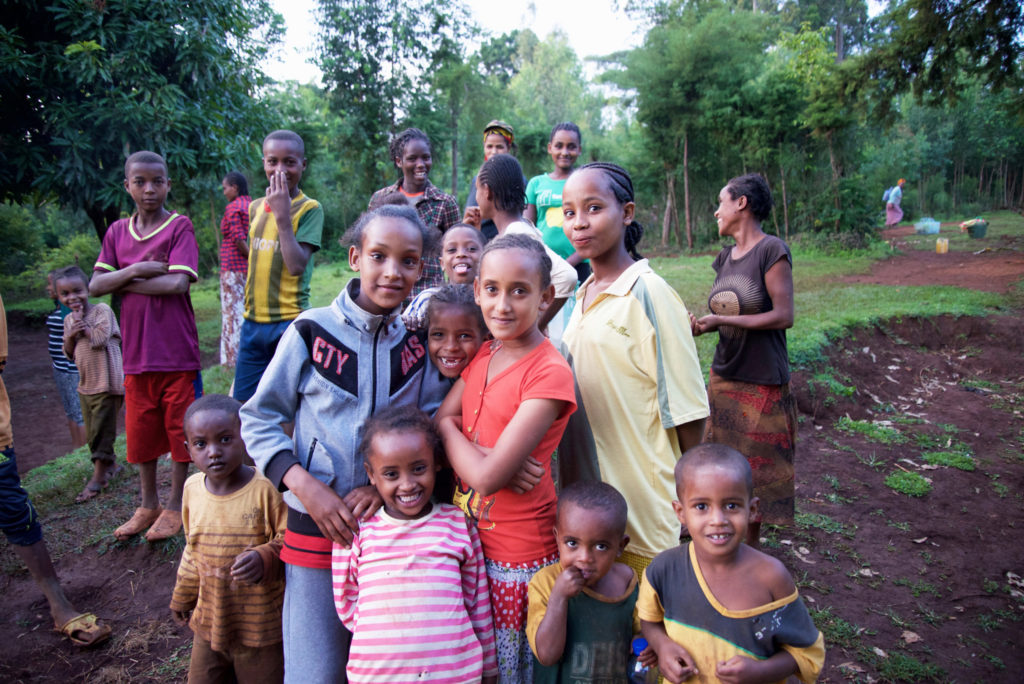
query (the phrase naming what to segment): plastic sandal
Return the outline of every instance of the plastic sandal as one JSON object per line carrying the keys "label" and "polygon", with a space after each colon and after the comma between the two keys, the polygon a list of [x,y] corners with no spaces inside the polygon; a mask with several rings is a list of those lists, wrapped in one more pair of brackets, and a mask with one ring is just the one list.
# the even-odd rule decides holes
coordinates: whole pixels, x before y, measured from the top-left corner
{"label": "plastic sandal", "polygon": [[95,646],[107,640],[111,634],[111,629],[109,625],[98,623],[98,618],[92,613],[83,613],[73,618],[60,627],[55,627],[56,631],[70,639],[76,646],[83,647]]}

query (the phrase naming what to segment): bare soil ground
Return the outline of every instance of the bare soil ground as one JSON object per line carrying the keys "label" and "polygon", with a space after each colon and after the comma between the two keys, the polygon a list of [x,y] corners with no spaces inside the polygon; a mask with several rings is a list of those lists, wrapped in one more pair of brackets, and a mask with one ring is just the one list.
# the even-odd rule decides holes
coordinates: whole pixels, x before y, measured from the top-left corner
{"label": "bare soil ground", "polygon": [[[818,368],[793,375],[801,419],[797,469],[798,514],[796,527],[768,529],[764,547],[789,566],[827,641],[828,655],[821,681],[930,681],[985,682],[1017,681],[1024,666],[1024,586],[1024,499],[1024,367],[1021,356],[1024,321],[1017,317],[906,319],[851,331]],[[42,509],[47,537],[66,551],[57,557],[57,568],[71,600],[112,624],[115,638],[95,650],[83,652],[52,632],[44,600],[7,550],[0,551],[0,589],[6,601],[0,621],[0,680],[14,682],[165,682],[185,680],[191,635],[171,622],[167,608],[182,541],[116,543],[109,534],[135,506],[136,484],[131,473],[116,478],[109,493],[84,505]],[[23,470],[67,451],[67,436],[60,407],[52,398],[43,331],[13,320],[6,383],[12,398],[19,464]],[[924,252],[915,252],[878,265],[869,282],[908,284],[942,283],[1008,291],[1024,271],[1016,254],[1016,272],[1004,274],[993,256],[953,253],[931,270]],[[918,497],[900,493],[885,483],[893,474],[926,478],[931,491]]]}

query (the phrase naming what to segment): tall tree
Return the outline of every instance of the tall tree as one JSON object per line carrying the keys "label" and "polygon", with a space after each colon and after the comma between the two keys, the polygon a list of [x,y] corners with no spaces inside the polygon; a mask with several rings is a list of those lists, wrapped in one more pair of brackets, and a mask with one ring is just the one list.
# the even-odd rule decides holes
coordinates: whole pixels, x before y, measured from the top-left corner
{"label": "tall tree", "polygon": [[267,81],[258,66],[280,34],[281,22],[266,0],[196,0],[186,3],[158,3],[136,0],[82,2],[78,0],[4,2],[0,42],[0,97],[5,111],[0,123],[0,188],[4,199],[24,200],[33,196],[56,195],[62,203],[85,209],[99,237],[127,204],[122,186],[124,158],[132,151],[151,148],[167,157],[178,201],[191,202],[205,182],[253,153],[253,138],[262,131],[262,107],[254,96]]}

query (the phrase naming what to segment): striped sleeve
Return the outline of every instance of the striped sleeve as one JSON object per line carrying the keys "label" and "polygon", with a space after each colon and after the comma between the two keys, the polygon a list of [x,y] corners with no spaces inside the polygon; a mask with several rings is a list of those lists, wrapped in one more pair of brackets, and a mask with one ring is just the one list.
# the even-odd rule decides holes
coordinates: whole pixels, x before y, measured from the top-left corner
{"label": "striped sleeve", "polygon": [[358,566],[360,543],[360,537],[356,535],[350,548],[345,548],[336,543],[332,546],[332,582],[335,606],[340,620],[350,632],[355,631],[358,614]]}
{"label": "striped sleeve", "polygon": [[489,585],[478,530],[466,518],[470,544],[470,555],[462,565],[462,582],[466,605],[472,625],[483,651],[483,677],[498,675],[495,639]]}

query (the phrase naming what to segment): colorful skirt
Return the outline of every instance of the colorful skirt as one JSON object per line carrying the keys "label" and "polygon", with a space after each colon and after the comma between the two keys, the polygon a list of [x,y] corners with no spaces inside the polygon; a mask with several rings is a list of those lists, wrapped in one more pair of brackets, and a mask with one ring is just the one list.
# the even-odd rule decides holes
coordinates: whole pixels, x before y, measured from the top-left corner
{"label": "colorful skirt", "polygon": [[537,571],[557,561],[557,555],[525,563],[502,563],[489,560],[485,561],[490,590],[496,642],[499,673],[499,684],[529,684],[532,680],[533,655],[526,636],[526,629],[528,602],[528,584]]}
{"label": "colorful skirt", "polygon": [[792,525],[794,517],[795,483],[794,462],[797,422],[796,402],[790,391],[789,385],[761,385],[725,379],[711,372],[708,391],[711,414],[706,428],[705,441],[731,446],[748,458],[753,473],[754,495],[760,499],[759,520],[766,523]]}

